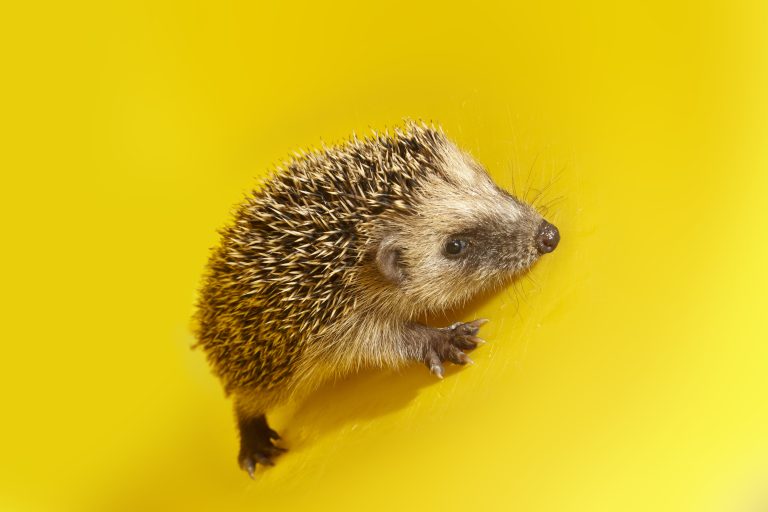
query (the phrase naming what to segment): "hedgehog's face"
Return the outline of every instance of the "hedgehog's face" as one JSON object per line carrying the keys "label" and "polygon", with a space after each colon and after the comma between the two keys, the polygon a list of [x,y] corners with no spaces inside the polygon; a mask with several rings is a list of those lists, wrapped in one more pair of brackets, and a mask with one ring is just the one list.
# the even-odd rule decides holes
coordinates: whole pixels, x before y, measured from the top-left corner
{"label": "hedgehog's face", "polygon": [[397,285],[415,309],[442,310],[462,303],[483,290],[504,284],[515,275],[528,269],[542,255],[555,249],[559,240],[558,230],[546,221],[530,206],[497,187],[484,170],[467,157],[461,155],[461,160],[454,161],[447,179],[441,178],[423,189],[415,215],[404,222],[393,224],[389,234],[382,241],[377,258],[380,270],[393,283]]}

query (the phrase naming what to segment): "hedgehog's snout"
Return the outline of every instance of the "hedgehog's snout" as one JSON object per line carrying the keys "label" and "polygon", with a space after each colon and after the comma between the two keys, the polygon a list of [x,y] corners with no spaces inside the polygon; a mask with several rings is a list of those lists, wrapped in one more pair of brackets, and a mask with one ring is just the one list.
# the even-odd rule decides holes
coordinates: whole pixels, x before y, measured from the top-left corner
{"label": "hedgehog's snout", "polygon": [[536,248],[540,254],[550,253],[555,250],[559,242],[560,238],[559,230],[553,225],[545,220],[542,220],[538,227],[535,239]]}

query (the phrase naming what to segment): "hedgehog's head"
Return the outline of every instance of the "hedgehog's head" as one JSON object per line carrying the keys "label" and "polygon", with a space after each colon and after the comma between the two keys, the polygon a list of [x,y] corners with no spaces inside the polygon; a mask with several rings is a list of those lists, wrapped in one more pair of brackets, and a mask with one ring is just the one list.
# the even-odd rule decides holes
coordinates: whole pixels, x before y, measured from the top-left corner
{"label": "hedgehog's head", "polygon": [[531,206],[498,187],[479,164],[448,142],[443,149],[439,169],[418,192],[414,210],[408,215],[393,219],[388,223],[377,250],[376,261],[379,270],[389,283],[399,289],[409,308],[414,311],[440,311],[460,304],[482,291],[505,283],[534,264],[542,255],[554,251],[559,241],[559,232]]}

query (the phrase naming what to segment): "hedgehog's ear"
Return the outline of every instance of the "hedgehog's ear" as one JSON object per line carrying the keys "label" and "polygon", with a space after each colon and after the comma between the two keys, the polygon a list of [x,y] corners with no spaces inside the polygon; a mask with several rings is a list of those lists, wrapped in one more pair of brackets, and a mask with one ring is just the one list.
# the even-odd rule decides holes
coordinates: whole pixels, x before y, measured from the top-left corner
{"label": "hedgehog's ear", "polygon": [[386,280],[396,285],[401,285],[405,278],[405,274],[404,267],[402,263],[402,255],[400,247],[392,236],[386,236],[380,241],[376,255],[376,263],[379,270]]}

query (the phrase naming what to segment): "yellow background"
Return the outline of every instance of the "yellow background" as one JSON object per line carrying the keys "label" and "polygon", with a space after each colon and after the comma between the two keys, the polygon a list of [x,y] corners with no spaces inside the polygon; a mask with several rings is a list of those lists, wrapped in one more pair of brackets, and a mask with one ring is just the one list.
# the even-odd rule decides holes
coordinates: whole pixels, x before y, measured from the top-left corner
{"label": "yellow background", "polygon": [[[29,2],[1,7],[2,308],[0,510],[459,510],[574,511],[768,511],[768,331],[766,327],[768,154],[768,3],[755,2],[587,2],[412,3],[408,2],[279,5],[219,2]],[[523,282],[464,315],[492,318],[482,332],[490,342],[472,355],[477,364],[437,382],[419,365],[397,374],[374,370],[325,387],[305,402],[284,407],[272,419],[291,451],[252,482],[236,467],[236,435],[229,405],[199,352],[190,351],[189,317],[207,252],[230,210],[261,174],[295,150],[398,124],[405,117],[434,120],[489,168],[498,181],[531,197],[544,187],[563,241]]]}

